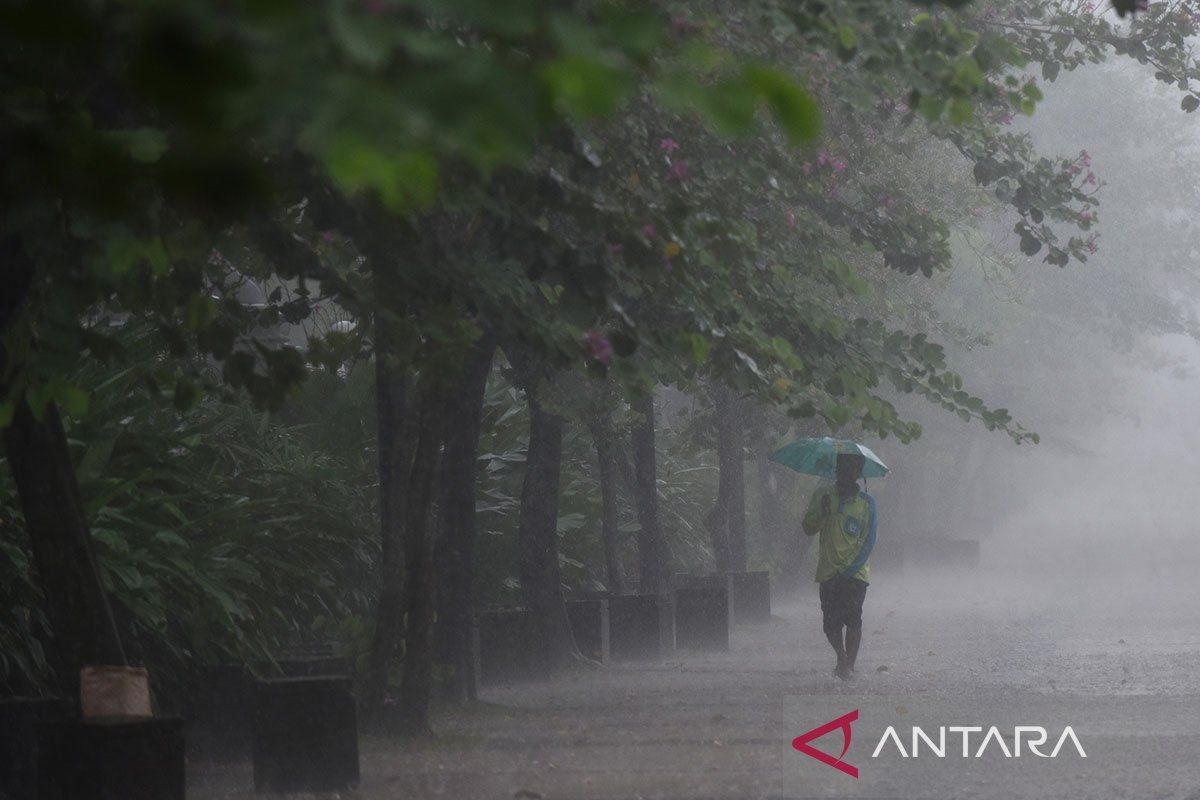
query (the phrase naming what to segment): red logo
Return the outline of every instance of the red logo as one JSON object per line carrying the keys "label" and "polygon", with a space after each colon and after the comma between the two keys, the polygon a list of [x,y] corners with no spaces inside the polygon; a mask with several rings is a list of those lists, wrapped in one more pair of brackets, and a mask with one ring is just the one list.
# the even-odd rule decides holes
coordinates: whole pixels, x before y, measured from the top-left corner
{"label": "red logo", "polygon": [[[842,761],[850,745],[852,736],[851,723],[858,719],[859,711],[856,709],[846,714],[798,736],[793,740],[792,745],[794,749],[816,759],[857,779],[859,775],[858,768]],[[840,728],[843,735],[843,746],[841,752],[837,758],[813,747],[808,743]]]}

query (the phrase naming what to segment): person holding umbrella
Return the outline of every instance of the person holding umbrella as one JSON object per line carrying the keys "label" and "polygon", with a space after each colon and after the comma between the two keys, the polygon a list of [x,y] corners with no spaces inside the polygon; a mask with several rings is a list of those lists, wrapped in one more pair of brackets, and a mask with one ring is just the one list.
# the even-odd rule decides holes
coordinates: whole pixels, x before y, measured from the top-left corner
{"label": "person holding umbrella", "polygon": [[802,522],[803,531],[809,536],[819,535],[818,563],[815,579],[818,583],[824,631],[838,658],[833,674],[847,680],[853,674],[861,642],[862,609],[869,581],[868,559],[876,539],[877,519],[874,501],[858,484],[865,462],[864,455],[837,454],[835,485],[814,492]]}
{"label": "person holding umbrella", "polygon": [[869,581],[868,560],[876,540],[877,517],[874,499],[859,487],[859,479],[867,475],[883,477],[888,470],[881,460],[866,447],[851,441],[824,437],[800,439],[775,452],[772,459],[801,473],[835,478],[835,483],[814,491],[802,521],[805,535],[819,537],[816,575],[823,618],[823,630],[837,657],[834,675],[847,680],[853,675],[861,641],[862,609]]}

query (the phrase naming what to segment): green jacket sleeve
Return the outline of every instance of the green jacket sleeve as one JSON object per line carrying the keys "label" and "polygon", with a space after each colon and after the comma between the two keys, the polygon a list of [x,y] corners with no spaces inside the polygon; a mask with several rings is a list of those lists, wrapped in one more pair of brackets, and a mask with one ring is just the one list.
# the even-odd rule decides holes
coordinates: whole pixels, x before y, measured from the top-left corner
{"label": "green jacket sleeve", "polygon": [[821,498],[829,493],[827,489],[822,488],[813,492],[802,521],[803,530],[808,536],[816,535],[824,525],[825,517],[821,509]]}

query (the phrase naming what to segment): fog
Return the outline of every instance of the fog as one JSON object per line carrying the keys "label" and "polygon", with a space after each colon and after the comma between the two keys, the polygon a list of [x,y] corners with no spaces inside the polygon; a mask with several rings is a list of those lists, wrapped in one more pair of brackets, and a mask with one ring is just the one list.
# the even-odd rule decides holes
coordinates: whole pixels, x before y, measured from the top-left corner
{"label": "fog", "polygon": [[[0,187],[0,450],[0,800],[182,800],[451,798],[725,800],[828,798],[1200,800],[1200,60],[1200,0],[609,2],[382,0],[307,4],[81,3],[59,13],[19,0],[0,13],[0,137],[8,168]],[[963,732],[963,743],[915,757],[917,729]],[[1023,730],[1078,744],[1064,753],[1020,752]]]}

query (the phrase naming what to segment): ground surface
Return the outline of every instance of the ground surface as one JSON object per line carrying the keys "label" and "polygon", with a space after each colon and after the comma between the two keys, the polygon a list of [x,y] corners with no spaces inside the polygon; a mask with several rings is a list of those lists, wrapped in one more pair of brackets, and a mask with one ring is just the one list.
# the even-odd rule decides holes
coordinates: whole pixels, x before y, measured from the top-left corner
{"label": "ground surface", "polygon": [[[829,675],[833,659],[821,635],[815,592],[777,606],[771,623],[736,629],[730,653],[712,657],[685,653],[663,664],[611,665],[560,677],[551,683],[491,689],[476,708],[438,710],[435,739],[415,742],[366,735],[361,742],[363,784],[345,798],[529,798],[992,797],[1200,798],[1200,607],[1195,588],[1164,576],[1124,573],[1122,578],[1083,575],[1066,585],[1052,576],[1013,582],[982,570],[950,579],[939,575],[876,576],[868,596],[859,678],[846,684]],[[902,759],[891,749],[874,760],[870,755],[886,725],[896,725],[907,747],[911,725],[1003,725],[1010,744],[1013,724],[1041,725],[1051,731],[1051,746],[1065,725],[1073,726],[1089,757],[1005,759],[995,747],[979,758],[961,758],[952,734],[949,758]],[[861,769],[858,781],[790,749],[791,738],[853,708],[862,710],[846,760]],[[189,796],[196,800],[253,797],[248,763],[191,763]],[[841,750],[837,731],[816,743],[822,750]]]}

